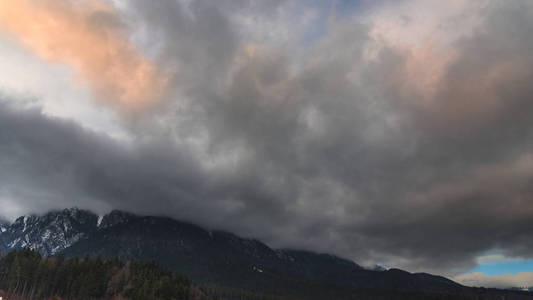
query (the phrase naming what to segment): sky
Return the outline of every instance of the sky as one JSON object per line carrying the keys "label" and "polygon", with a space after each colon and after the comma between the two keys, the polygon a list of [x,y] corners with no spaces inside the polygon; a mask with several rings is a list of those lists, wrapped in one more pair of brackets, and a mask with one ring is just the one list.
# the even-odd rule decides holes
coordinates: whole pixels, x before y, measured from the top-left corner
{"label": "sky", "polygon": [[103,214],[115,208],[147,215],[162,215],[259,239],[274,247],[290,247],[337,254],[368,266],[376,264],[445,275],[467,285],[500,287],[533,285],[533,138],[533,37],[533,2],[526,0],[396,0],[361,1],[247,0],[3,0],[0,9],[0,217],[13,221],[17,216],[76,206]]}

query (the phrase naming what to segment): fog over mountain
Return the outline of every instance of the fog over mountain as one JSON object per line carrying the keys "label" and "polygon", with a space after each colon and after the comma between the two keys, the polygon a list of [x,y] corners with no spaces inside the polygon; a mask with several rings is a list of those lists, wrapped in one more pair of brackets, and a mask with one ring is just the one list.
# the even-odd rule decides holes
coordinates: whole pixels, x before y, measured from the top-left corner
{"label": "fog over mountain", "polygon": [[[276,248],[290,247],[337,254],[365,265],[381,264],[417,271],[454,275],[473,269],[479,256],[494,252],[508,257],[533,258],[533,101],[533,2],[525,0],[439,1],[418,0],[384,1],[325,1],[177,0],[141,1],[6,0],[0,11],[0,217],[12,220],[20,215],[76,206],[104,214],[115,208],[140,214],[166,216],[259,239]],[[32,19],[43,26],[31,26]]]}

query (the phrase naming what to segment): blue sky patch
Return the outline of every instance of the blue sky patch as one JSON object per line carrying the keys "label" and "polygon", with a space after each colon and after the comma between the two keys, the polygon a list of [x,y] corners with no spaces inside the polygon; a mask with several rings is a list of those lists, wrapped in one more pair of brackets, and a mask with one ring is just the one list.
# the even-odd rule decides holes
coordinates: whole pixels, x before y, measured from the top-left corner
{"label": "blue sky patch", "polygon": [[533,259],[528,260],[519,260],[497,261],[484,263],[479,265],[475,268],[470,271],[472,272],[480,272],[490,276],[496,275],[509,274],[514,274],[522,272],[533,272]]}

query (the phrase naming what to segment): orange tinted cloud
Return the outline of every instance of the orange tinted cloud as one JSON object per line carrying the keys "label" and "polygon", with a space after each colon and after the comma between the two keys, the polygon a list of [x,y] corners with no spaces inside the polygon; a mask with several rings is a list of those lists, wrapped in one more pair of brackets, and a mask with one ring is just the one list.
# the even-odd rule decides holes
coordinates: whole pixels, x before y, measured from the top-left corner
{"label": "orange tinted cloud", "polygon": [[113,8],[97,0],[70,1],[66,0],[1,0],[0,5],[0,28],[9,33],[40,57],[48,61],[67,64],[74,68],[82,80],[87,83],[99,98],[106,103],[121,110],[134,111],[144,108],[155,102],[165,86],[167,79],[154,65],[135,48],[120,25],[117,13]]}

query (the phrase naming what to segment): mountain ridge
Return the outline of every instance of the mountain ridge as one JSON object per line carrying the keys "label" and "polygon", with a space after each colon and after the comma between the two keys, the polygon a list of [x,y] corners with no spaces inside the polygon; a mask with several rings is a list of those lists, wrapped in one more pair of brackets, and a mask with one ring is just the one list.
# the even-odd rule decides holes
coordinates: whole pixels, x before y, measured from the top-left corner
{"label": "mountain ridge", "polygon": [[[81,224],[72,224],[77,228],[63,228],[62,233],[66,234],[63,238],[71,235],[75,235],[79,231],[79,225],[84,224],[91,226],[93,228],[86,228],[84,234],[80,237],[86,237],[86,234],[112,227],[129,221],[138,218],[163,219],[171,220],[179,223],[184,226],[195,227],[210,235],[214,233],[225,235],[231,239],[236,239],[253,243],[259,243],[279,253],[290,252],[297,252],[314,254],[319,256],[328,257],[353,264],[363,268],[353,261],[331,253],[289,248],[271,248],[256,238],[244,238],[228,231],[215,229],[210,230],[190,222],[178,220],[170,217],[164,216],[141,215],[121,210],[112,210],[105,215],[101,216],[89,210],[73,207],[60,210],[52,210],[43,214],[34,214],[24,215],[17,218],[12,222],[4,221],[0,221],[0,238],[6,238],[18,234],[34,234],[35,232],[32,227],[43,225],[46,227],[37,228],[41,230],[50,230],[51,226],[60,225],[49,220],[53,219],[58,221],[65,226],[70,226],[68,217],[79,220],[82,216]],[[64,248],[60,250],[38,247],[40,246],[20,237],[6,249],[0,249],[4,251],[23,248],[28,245],[30,249],[37,250],[42,256],[52,256],[71,246],[79,240],[77,239],[62,241]],[[46,234],[43,238],[49,238]]]}

